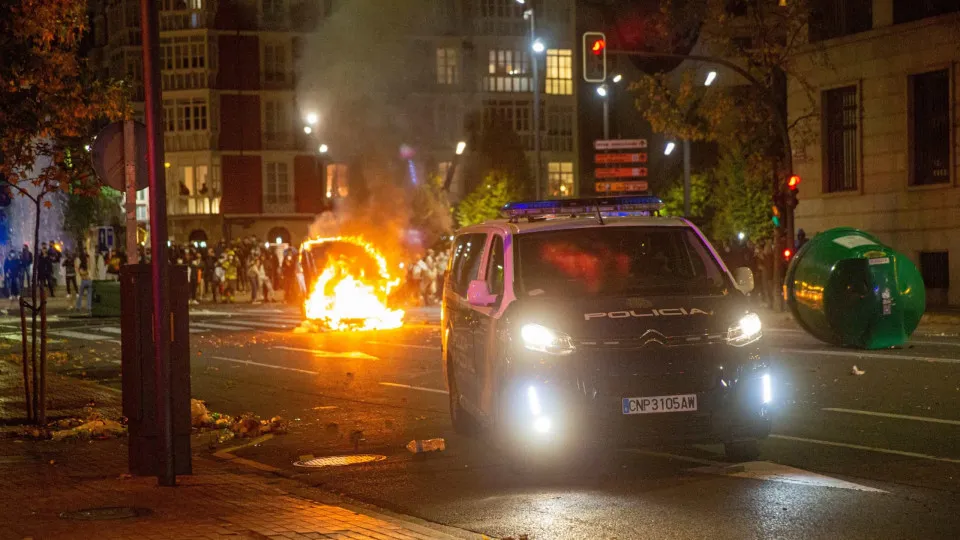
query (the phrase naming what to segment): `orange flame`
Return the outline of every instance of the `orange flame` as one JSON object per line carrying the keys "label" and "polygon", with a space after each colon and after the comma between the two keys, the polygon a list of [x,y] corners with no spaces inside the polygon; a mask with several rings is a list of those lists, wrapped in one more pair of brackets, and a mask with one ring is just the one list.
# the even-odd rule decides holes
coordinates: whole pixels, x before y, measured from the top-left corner
{"label": "orange flame", "polygon": [[326,243],[346,243],[362,248],[377,267],[378,275],[368,276],[363,268],[346,258],[328,255],[322,269],[305,303],[305,312],[308,319],[320,322],[323,326],[332,330],[376,330],[402,327],[403,311],[389,308],[387,304],[388,295],[400,284],[400,279],[391,276],[385,258],[373,245],[359,237],[341,236],[309,240],[303,244],[301,253]]}

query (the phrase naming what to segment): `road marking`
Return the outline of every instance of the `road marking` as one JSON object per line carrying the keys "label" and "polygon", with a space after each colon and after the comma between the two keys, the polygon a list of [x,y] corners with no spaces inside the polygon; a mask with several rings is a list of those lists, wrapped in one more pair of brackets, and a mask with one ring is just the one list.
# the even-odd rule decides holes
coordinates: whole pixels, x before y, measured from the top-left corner
{"label": "road marking", "polygon": [[[4,339],[12,341],[21,342],[21,332],[16,333],[10,333],[0,334],[0,339]],[[63,340],[53,339],[48,339],[48,343],[59,343]],[[30,333],[28,331],[28,341],[30,337]],[[38,333],[38,340],[39,338],[39,331]]]}
{"label": "road marking", "polygon": [[951,342],[935,341],[931,341],[927,340],[917,341],[911,340],[907,343],[913,345],[913,344],[928,345],[941,346],[960,347],[960,343]]}
{"label": "road marking", "polygon": [[380,382],[379,384],[384,386],[402,388],[411,390],[415,390],[434,393],[444,394],[448,394],[448,391],[438,389],[423,387],[414,386],[396,383],[384,382]]}
{"label": "road marking", "polygon": [[120,327],[115,327],[110,326],[104,327],[95,328],[95,330],[106,333],[114,334],[119,335],[122,333]]}
{"label": "road marking", "polygon": [[107,341],[119,343],[119,341],[110,339],[106,336],[79,332],[75,332],[70,330],[57,330],[53,331],[48,331],[48,334],[90,341]]}
{"label": "road marking", "polygon": [[688,456],[646,450],[626,448],[628,449],[620,449],[620,452],[648,456],[689,462],[695,464],[713,467],[729,467],[732,463],[726,463]]}
{"label": "road marking", "polygon": [[870,411],[841,408],[821,408],[825,411],[839,412],[862,415],[892,418],[899,419],[920,421],[934,423],[939,423],[960,426],[960,421],[936,418],[897,414],[876,412]]}
{"label": "road marking", "polygon": [[783,348],[780,352],[788,354],[816,354],[830,356],[837,356],[859,358],[884,359],[902,360],[919,361],[935,363],[941,363],[960,364],[960,359],[920,356],[905,355],[883,354],[863,352],[827,350]]}
{"label": "road marking", "polygon": [[878,493],[888,493],[883,490],[834,478],[809,471],[766,461],[753,461],[732,465],[726,464],[722,467],[702,467],[690,469],[690,472],[709,474],[766,481],[772,481],[812,487],[826,487]]}
{"label": "road marking", "polygon": [[377,341],[367,341],[366,344],[379,345],[383,345],[397,347],[419,349],[427,350],[440,351],[441,347],[433,346],[416,345],[408,344],[396,343]]}
{"label": "road marking", "polygon": [[230,362],[255,366],[296,372],[313,375],[319,375],[319,372],[305,370],[297,368],[267,364],[245,360],[236,359],[224,357],[215,356],[214,359],[216,359]]}
{"label": "road marking", "polygon": [[312,354],[317,357],[322,358],[343,358],[352,359],[375,360],[379,360],[379,358],[359,351],[335,352],[320,350],[280,346],[273,347],[273,349],[283,350],[297,352],[304,352]]}
{"label": "road marking", "polygon": [[206,322],[202,323],[193,323],[189,326],[204,329],[214,329],[236,331],[245,331],[250,330],[250,328],[238,326],[219,324],[209,323]]}
{"label": "road marking", "polygon": [[280,328],[284,329],[286,328],[290,328],[295,325],[284,323],[266,323],[246,321],[241,321],[230,319],[230,323],[246,326],[257,327],[270,328],[275,329]]}
{"label": "road marking", "polygon": [[854,449],[872,452],[889,454],[922,459],[944,462],[960,464],[960,459],[947,458],[911,452],[888,449],[845,443],[812,439],[784,435],[770,434],[770,438],[831,446]]}

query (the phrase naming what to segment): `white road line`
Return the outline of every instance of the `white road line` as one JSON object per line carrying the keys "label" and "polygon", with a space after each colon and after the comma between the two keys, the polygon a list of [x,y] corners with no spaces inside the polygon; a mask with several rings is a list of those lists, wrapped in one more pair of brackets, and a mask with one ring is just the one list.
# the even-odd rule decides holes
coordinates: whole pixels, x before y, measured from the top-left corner
{"label": "white road line", "polygon": [[960,464],[960,459],[947,458],[918,453],[888,449],[845,443],[813,439],[775,434],[770,434],[769,438],[823,445],[854,449],[858,450],[881,453],[944,462]]}
{"label": "white road line", "polygon": [[290,371],[313,375],[319,375],[319,372],[312,371],[289,367],[250,361],[217,356],[213,359],[216,359],[241,364],[249,365],[274,369]]}
{"label": "white road line", "polygon": [[284,323],[266,323],[246,321],[241,321],[230,319],[230,323],[244,326],[257,327],[276,329],[281,329],[290,328],[294,326],[290,324]]}
{"label": "white road line", "polygon": [[120,327],[115,327],[109,326],[107,327],[102,327],[96,328],[96,330],[101,332],[119,335],[122,333]]}
{"label": "white road line", "polygon": [[362,359],[365,360],[379,360],[379,358],[362,352],[355,351],[337,352],[282,346],[274,346],[273,349],[290,351],[295,352],[305,352],[320,358]]}
{"label": "white road line", "polygon": [[907,355],[883,354],[855,351],[824,350],[812,349],[803,349],[783,348],[779,352],[790,354],[813,354],[831,356],[837,356],[857,358],[900,360],[917,361],[936,363],[941,363],[960,364],[960,359]]}
{"label": "white road line", "polygon": [[408,389],[441,394],[448,394],[448,391],[438,389],[423,387],[414,386],[396,383],[384,382],[380,382],[379,384],[384,386],[400,388]]}
{"label": "white road line", "polygon": [[960,343],[954,342],[933,341],[925,340],[920,341],[910,340],[907,345],[913,345],[917,344],[922,345],[946,346],[955,347],[960,347]]}
{"label": "white road line", "polygon": [[106,336],[72,331],[70,330],[57,330],[53,331],[48,331],[48,334],[90,341],[110,341],[119,343],[119,341],[110,339]]}
{"label": "white road line", "polygon": [[218,324],[203,322],[205,323],[191,323],[190,327],[194,327],[204,329],[214,329],[236,331],[247,331],[251,329],[247,327],[236,326],[230,325]]}
{"label": "white road line", "polygon": [[954,420],[926,417],[869,411],[841,408],[821,408],[825,411],[838,412],[862,415],[882,417],[909,420],[956,425],[960,426],[960,421]]}
{"label": "white road line", "polygon": [[421,349],[426,350],[440,351],[442,347],[434,346],[415,345],[409,344],[396,343],[377,341],[367,341],[366,344],[378,345],[382,345],[405,348]]}

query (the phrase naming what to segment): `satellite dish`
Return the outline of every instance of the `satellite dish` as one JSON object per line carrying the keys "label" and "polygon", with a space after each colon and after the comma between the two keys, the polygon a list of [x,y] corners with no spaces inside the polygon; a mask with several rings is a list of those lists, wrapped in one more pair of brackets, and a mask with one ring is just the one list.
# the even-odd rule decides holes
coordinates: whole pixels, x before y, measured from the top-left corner
{"label": "satellite dish", "polygon": [[[94,170],[101,182],[119,191],[125,191],[125,176],[123,122],[114,122],[103,128],[97,135],[91,150],[91,157]],[[145,124],[134,121],[134,128],[136,176],[136,189],[141,190],[148,187],[147,160],[147,132]]]}

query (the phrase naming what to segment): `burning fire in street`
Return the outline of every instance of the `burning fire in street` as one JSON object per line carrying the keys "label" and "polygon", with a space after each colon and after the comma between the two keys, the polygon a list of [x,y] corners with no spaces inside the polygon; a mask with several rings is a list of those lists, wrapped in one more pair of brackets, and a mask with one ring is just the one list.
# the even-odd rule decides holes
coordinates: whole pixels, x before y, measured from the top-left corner
{"label": "burning fire in street", "polygon": [[360,237],[337,236],[310,240],[304,243],[301,251],[305,275],[309,268],[315,268],[313,283],[308,279],[308,287],[312,287],[305,303],[306,318],[330,330],[378,330],[402,327],[404,311],[388,307],[388,297],[400,283],[400,279],[391,276],[385,259],[381,252]]}

